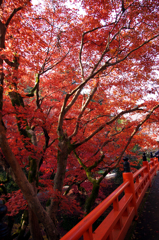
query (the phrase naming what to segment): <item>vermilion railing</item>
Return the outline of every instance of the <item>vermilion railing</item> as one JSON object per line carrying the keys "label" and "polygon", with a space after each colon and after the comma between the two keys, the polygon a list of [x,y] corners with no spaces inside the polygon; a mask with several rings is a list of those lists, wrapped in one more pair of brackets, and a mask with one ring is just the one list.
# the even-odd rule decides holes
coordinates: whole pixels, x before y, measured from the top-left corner
{"label": "vermilion railing", "polygon": [[[123,172],[123,183],[111,194],[82,220],[64,236],[60,240],[79,240],[83,235],[83,240],[123,240],[131,224],[134,217],[138,215],[137,210],[143,198],[148,187],[151,186],[151,182],[159,167],[157,158],[151,158],[150,162],[143,161],[143,166],[137,171],[133,174],[130,172]],[[92,230],[92,226],[95,221],[105,212],[110,205],[113,205],[113,209],[107,216],[94,232]],[[119,195],[120,197],[123,193],[123,197],[119,200]]]}

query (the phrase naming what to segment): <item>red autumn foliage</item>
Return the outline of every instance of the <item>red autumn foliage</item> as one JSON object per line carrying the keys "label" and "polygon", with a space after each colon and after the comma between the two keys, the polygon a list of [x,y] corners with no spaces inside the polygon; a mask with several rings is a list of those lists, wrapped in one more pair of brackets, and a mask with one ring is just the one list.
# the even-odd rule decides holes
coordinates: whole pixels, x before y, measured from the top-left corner
{"label": "red autumn foliage", "polygon": [[[158,1],[103,1],[83,0],[79,8],[79,1],[53,1],[44,0],[39,6],[28,0],[22,1],[8,1],[0,1],[0,12],[1,16],[0,25],[0,132],[0,147],[4,155],[1,164],[17,183],[20,190],[14,192],[7,204],[12,207],[11,211],[12,215],[24,208],[26,201],[32,215],[36,215],[38,219],[43,225],[50,239],[58,239],[58,233],[54,224],[58,210],[68,209],[72,212],[77,206],[72,198],[63,195],[63,185],[73,186],[80,185],[85,187],[88,195],[92,192],[92,183],[103,184],[105,175],[121,164],[124,154],[136,157],[137,153],[131,152],[135,145],[139,145],[141,149],[156,148],[158,145],[154,131],[158,132],[157,123],[159,114],[157,70],[158,58]],[[43,207],[38,198],[39,191],[44,194],[43,198],[51,198],[51,203],[47,210]],[[34,226],[35,222],[30,221],[31,235],[35,235]],[[104,174],[101,182],[97,181],[101,178],[98,171],[104,169]],[[85,182],[86,178],[90,182]],[[101,193],[99,188],[99,197]]]}

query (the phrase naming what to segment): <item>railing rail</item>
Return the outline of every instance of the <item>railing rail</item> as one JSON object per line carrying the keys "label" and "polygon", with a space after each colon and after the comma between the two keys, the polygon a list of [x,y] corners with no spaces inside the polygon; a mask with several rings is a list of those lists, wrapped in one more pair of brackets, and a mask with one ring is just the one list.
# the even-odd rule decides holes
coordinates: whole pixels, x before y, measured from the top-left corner
{"label": "railing rail", "polygon": [[[123,240],[129,228],[134,217],[138,215],[137,210],[144,196],[147,189],[151,184],[153,178],[156,174],[159,166],[157,158],[151,158],[150,162],[143,161],[143,166],[137,171],[133,174],[130,172],[123,172],[123,183],[101,203],[93,210],[73,228],[64,236],[60,240],[78,240],[83,236],[83,240]],[[93,233],[92,229],[92,225],[107,209],[111,205],[114,207],[111,211]],[[123,195],[119,201],[119,195],[120,197],[122,193]]]}

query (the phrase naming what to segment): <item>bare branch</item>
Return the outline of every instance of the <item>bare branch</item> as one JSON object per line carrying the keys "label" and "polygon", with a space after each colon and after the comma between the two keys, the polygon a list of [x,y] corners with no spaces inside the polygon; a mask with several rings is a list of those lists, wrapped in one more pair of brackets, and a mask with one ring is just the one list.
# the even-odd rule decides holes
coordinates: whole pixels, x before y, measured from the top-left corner
{"label": "bare branch", "polygon": [[140,122],[134,130],[133,132],[129,138],[127,143],[125,147],[120,155],[120,158],[119,156],[117,162],[114,167],[114,168],[118,165],[126,150],[135,134],[137,133],[139,129],[151,116],[154,111],[158,108],[159,108],[159,104],[155,106],[151,109],[151,110],[146,116],[142,122]]}
{"label": "bare branch", "polygon": [[98,161],[95,161],[95,162],[92,166],[88,167],[88,171],[90,171],[97,167],[103,160],[105,156],[103,153],[101,157]]}
{"label": "bare branch", "polygon": [[48,146],[49,147],[57,140],[59,139],[57,138],[52,141],[51,142]]}
{"label": "bare branch", "polygon": [[74,146],[74,149],[80,146],[88,141],[99,132],[107,125],[109,125],[119,118],[123,115],[127,113],[130,113],[138,110],[142,110],[138,107],[140,106],[138,106],[132,109],[125,110],[121,112],[114,117],[109,121],[101,125],[91,134],[82,141],[78,143],[77,142]]}
{"label": "bare branch", "polygon": [[36,102],[37,108],[41,109],[40,108],[40,104],[39,93],[39,88],[40,78],[40,74],[38,74],[36,84],[36,90],[35,88],[36,92]]}
{"label": "bare branch", "polygon": [[63,121],[65,114],[65,108],[68,100],[70,96],[69,94],[66,94],[63,105],[61,109],[61,110],[58,121],[58,131],[59,135],[62,135],[63,133],[62,124],[63,126]]}
{"label": "bare branch", "polygon": [[40,17],[36,18],[33,19],[35,20],[42,20],[46,21],[49,25],[53,27],[54,26],[54,22],[53,24],[49,22],[46,18]]}
{"label": "bare branch", "polygon": [[81,45],[79,55],[79,61],[81,70],[81,74],[83,81],[84,79],[84,72],[82,62],[81,56],[82,58],[82,52],[84,44],[83,42],[84,38],[84,37],[86,33],[84,33],[82,34]]}
{"label": "bare branch", "polygon": [[81,110],[81,112],[78,117],[77,120],[75,129],[73,133],[69,138],[70,139],[77,134],[79,126],[79,123],[82,116],[86,108],[93,97],[95,93],[97,90],[98,84],[93,90],[92,92],[86,101],[84,105]]}
{"label": "bare branch", "polygon": [[5,24],[5,25],[7,28],[9,24],[12,19],[16,13],[22,9],[24,8],[22,6],[18,8],[15,8],[7,20]]}
{"label": "bare branch", "polygon": [[41,66],[41,70],[39,74],[41,75],[52,69],[59,64],[66,58],[70,51],[70,48],[68,51],[60,60],[53,64],[48,67],[44,70],[44,68],[46,64],[46,58],[45,61],[42,67]]}
{"label": "bare branch", "polygon": [[147,40],[137,47],[133,49],[127,54],[126,55],[126,56],[116,61],[111,63],[110,60],[112,59],[110,59],[102,66],[97,71],[92,74],[93,75],[88,77],[90,78],[93,77],[103,71],[107,69],[105,68],[109,68],[108,67],[116,65],[121,62],[128,58],[128,56],[132,55],[131,54],[139,49],[154,39],[158,37],[159,37],[159,34],[158,34],[154,36],[153,37]]}
{"label": "bare branch", "polygon": [[102,54],[100,58],[96,64],[95,65],[91,73],[92,75],[94,72],[97,68],[103,59],[105,55],[109,50],[110,39],[110,35],[109,33],[107,43],[105,49]]}
{"label": "bare branch", "polygon": [[15,67],[15,63],[8,60],[9,59],[4,59],[5,62],[11,67]]}
{"label": "bare branch", "polygon": [[82,166],[85,171],[89,170],[88,169],[87,167],[83,162],[78,155],[75,150],[73,150],[74,154],[76,157],[80,165]]}

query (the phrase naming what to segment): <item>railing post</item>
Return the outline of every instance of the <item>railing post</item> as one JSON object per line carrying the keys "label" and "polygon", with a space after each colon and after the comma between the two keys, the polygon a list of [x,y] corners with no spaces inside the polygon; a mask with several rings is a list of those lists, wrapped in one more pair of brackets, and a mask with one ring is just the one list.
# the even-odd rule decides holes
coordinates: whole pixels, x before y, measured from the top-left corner
{"label": "railing post", "polygon": [[156,164],[155,162],[156,166],[157,164],[156,169],[156,173],[159,169],[159,164],[158,159],[159,158],[155,157]]}
{"label": "railing post", "polygon": [[158,166],[158,159],[156,158],[154,158],[156,170],[156,174],[157,176]]}
{"label": "railing post", "polygon": [[83,237],[84,240],[93,240],[92,228],[92,224],[86,232],[84,232]]}
{"label": "railing post", "polygon": [[0,204],[0,239],[3,240],[8,240],[12,239],[10,237],[10,232],[8,226],[4,223],[2,221],[3,217],[5,216],[7,212],[7,208],[4,204]]}
{"label": "railing post", "polygon": [[124,166],[123,181],[129,181],[130,184],[129,185],[125,190],[125,194],[128,193],[132,193],[133,197],[133,201],[132,202],[135,210],[135,214],[137,218],[138,216],[137,208],[136,199],[135,192],[134,181],[133,174],[130,170],[130,165],[128,161],[128,158],[126,157],[123,158],[124,162]]}
{"label": "railing post", "polygon": [[144,152],[143,155],[143,166],[146,166],[146,169],[143,171],[146,173],[148,173],[149,183],[150,181],[150,188],[151,186],[151,180],[150,171],[149,164],[147,160],[146,154]]}

